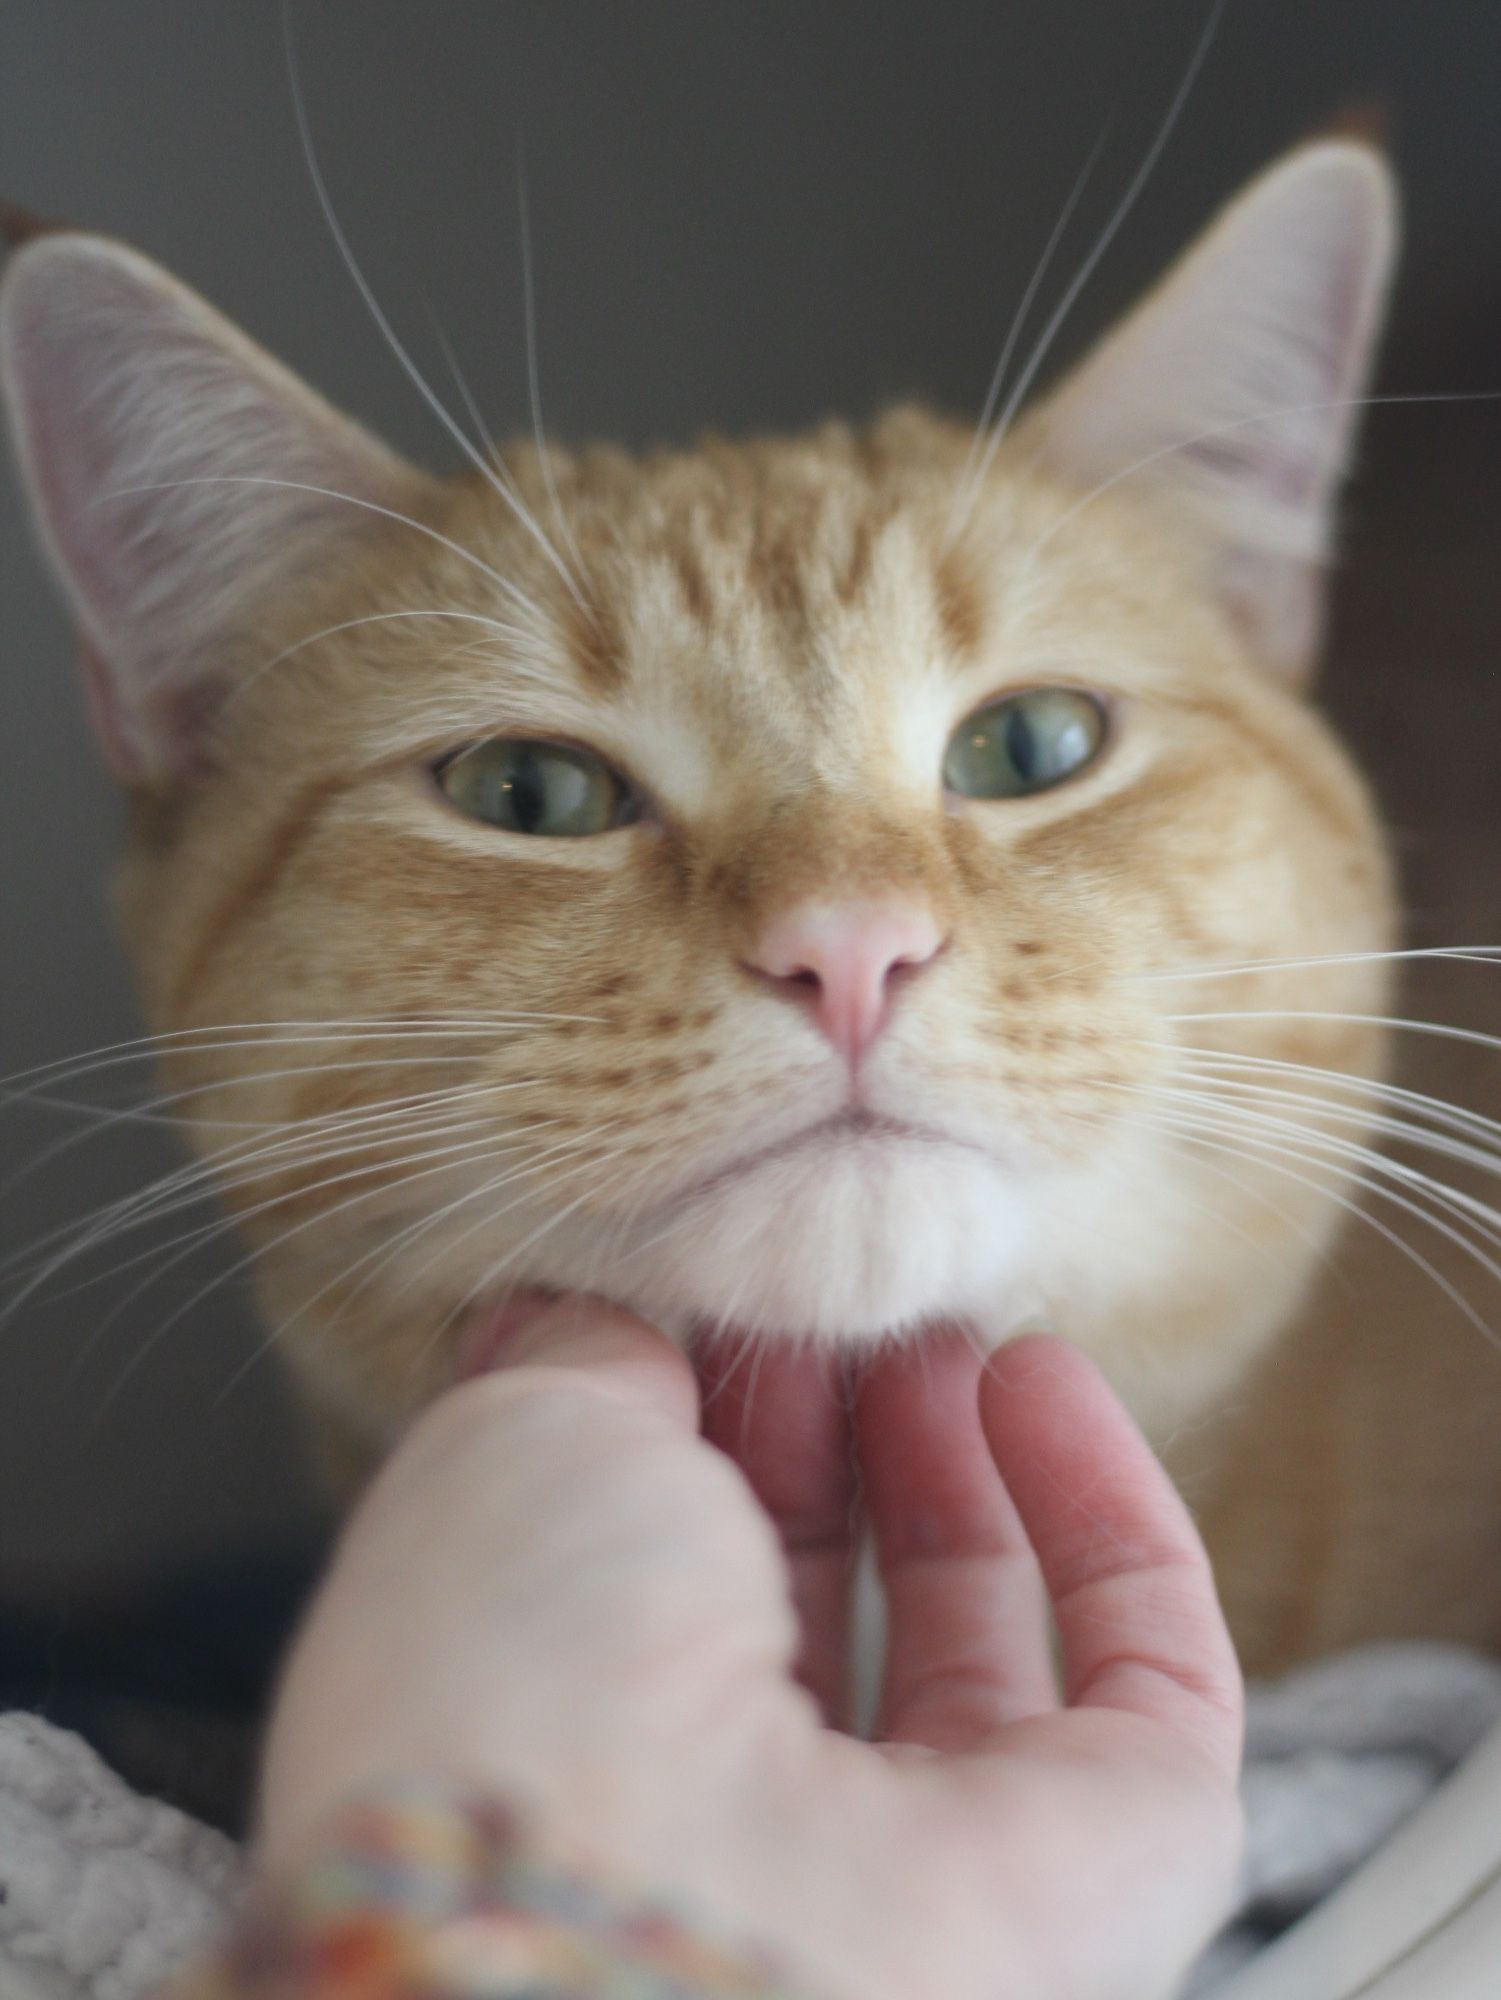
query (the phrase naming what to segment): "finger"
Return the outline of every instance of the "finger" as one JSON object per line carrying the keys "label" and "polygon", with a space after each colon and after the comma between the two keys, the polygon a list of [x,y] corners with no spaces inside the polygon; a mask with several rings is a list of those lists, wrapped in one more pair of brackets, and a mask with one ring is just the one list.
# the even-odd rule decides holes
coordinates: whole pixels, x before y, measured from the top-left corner
{"label": "finger", "polygon": [[600,1387],[651,1408],[685,1428],[696,1429],[698,1421],[697,1385],[691,1366],[682,1352],[646,1322],[607,1302],[577,1293],[555,1297],[531,1292],[509,1301],[484,1323],[472,1350],[484,1357],[483,1372],[508,1374],[525,1367],[567,1370]]}
{"label": "finger", "polygon": [[704,1433],[739,1465],[779,1533],[790,1569],[793,1599],[801,1630],[797,1675],[833,1722],[844,1719],[848,1699],[849,1606],[854,1553],[855,1480],[844,1379],[836,1359],[806,1347],[766,1344],[748,1356],[717,1341],[700,1354]]}
{"label": "finger", "polygon": [[1154,1720],[1201,1749],[1222,1771],[1233,1772],[1240,1754],[1242,1684],[1202,1544],[1181,1500],[1134,1424],[1093,1365],[1062,1341],[1028,1337],[1005,1346],[992,1359],[980,1383],[980,1414],[992,1450],[1041,1564],[1063,1647],[1066,1697],[1071,1706],[1116,1709]]}
{"label": "finger", "polygon": [[881,1357],[860,1384],[855,1422],[864,1504],[873,1528],[889,1614],[888,1654],[879,1735],[948,1751],[965,1748],[1011,1720],[1057,1707],[1046,1606],[1040,1573],[1022,1523],[997,1473],[979,1418],[978,1399],[981,1358],[957,1331]]}

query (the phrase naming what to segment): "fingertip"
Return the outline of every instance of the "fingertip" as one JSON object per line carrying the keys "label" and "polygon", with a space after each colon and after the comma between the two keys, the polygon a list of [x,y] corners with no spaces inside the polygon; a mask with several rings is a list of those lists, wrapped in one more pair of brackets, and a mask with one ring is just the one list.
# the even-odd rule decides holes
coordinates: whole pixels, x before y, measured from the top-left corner
{"label": "fingertip", "polygon": [[998,1383],[1022,1383],[1042,1378],[1066,1376],[1073,1367],[1094,1375],[1099,1372],[1078,1349],[1056,1335],[1036,1332],[1018,1335],[1005,1341],[987,1356],[984,1366],[985,1380]]}
{"label": "fingertip", "polygon": [[509,1374],[523,1367],[555,1369],[578,1373],[596,1383],[653,1406],[687,1426],[697,1427],[698,1391],[692,1369],[685,1355],[658,1328],[611,1302],[582,1293],[550,1297],[533,1294],[502,1309],[498,1331],[490,1338],[486,1373]]}
{"label": "fingertip", "polygon": [[1233,1770],[1239,1755],[1241,1682],[1204,1546],[1186,1506],[1137,1425],[1096,1364],[1072,1346],[1052,1337],[1028,1336],[997,1351],[982,1383],[981,1416],[987,1439],[1042,1565],[1062,1644],[1069,1704],[1121,1709],[1168,1725],[1182,1743],[1204,1745],[1224,1771]]}
{"label": "fingertip", "polygon": [[979,1378],[978,1399],[982,1426],[992,1450],[1003,1459],[1020,1446],[1025,1449],[1037,1439],[1039,1430],[1050,1433],[1060,1425],[1067,1431],[1072,1415],[1083,1415],[1090,1426],[1137,1439],[1136,1427],[1098,1365],[1071,1342],[1052,1334],[1030,1333],[1010,1338],[988,1356]]}

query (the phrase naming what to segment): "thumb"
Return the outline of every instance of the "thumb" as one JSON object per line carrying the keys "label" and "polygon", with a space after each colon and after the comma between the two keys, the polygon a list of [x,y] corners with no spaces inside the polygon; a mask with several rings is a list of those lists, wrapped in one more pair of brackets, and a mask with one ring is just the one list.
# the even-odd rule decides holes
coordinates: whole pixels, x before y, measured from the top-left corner
{"label": "thumb", "polygon": [[523,1368],[565,1371],[636,1404],[644,1405],[686,1429],[697,1430],[699,1415],[698,1387],[691,1367],[682,1352],[649,1323],[606,1301],[581,1294],[557,1296],[529,1293],[509,1300],[479,1329],[468,1373],[509,1373]]}

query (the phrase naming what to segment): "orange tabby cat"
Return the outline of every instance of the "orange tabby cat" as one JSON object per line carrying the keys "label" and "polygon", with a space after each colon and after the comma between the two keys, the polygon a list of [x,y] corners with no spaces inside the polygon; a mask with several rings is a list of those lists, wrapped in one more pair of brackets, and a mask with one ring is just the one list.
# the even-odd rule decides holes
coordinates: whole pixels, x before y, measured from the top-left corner
{"label": "orange tabby cat", "polygon": [[113,242],[55,233],[18,253],[3,285],[4,384],[39,524],[80,626],[97,724],[134,806],[121,903],[166,1078],[252,1247],[262,1309],[323,1415],[371,1448],[452,1375],[476,1309],[521,1282],[596,1288],[685,1335],[704,1325],[857,1347],[956,1317],[988,1345],[1045,1323],[1096,1353],[1182,1470],[1226,1550],[1221,1571],[1253,1666],[1402,1620],[1351,1601],[1258,1509],[1286,1422],[1250,1380],[1269,1352],[1304,1353],[1303,1309],[1375,1121],[1395,917],[1383,840],[1361,780],[1303,695],[1320,628],[1321,565],[1394,250],[1394,198],[1381,160],[1350,142],[1299,151],[1245,193],[1140,309],[1034,413],[986,438],[909,409],[873,425],[648,456],[517,448],[453,481],[426,477],[335,413],[158,268]]}

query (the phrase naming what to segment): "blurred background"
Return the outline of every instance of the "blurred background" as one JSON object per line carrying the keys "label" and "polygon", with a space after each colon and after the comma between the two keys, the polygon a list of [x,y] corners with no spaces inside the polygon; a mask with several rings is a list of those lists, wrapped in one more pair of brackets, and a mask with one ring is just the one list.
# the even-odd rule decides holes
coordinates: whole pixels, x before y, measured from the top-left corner
{"label": "blurred background", "polygon": [[[294,0],[289,12],[314,136],[338,211],[381,300],[443,391],[437,321],[498,433],[528,424],[517,198],[518,147],[525,140],[545,416],[562,436],[686,440],[702,429],[786,428],[916,394],[961,411],[977,410],[1020,292],[1084,159],[1108,124],[1106,147],[1049,291],[1056,297],[1141,162],[1208,18],[1199,0],[361,0],[357,7]],[[181,1256],[110,1270],[146,1246],[126,1239],[80,1291],[71,1264],[30,1293],[7,1271],[0,1307],[0,1700],[100,1700],[113,1679],[166,1704],[212,1687],[231,1704],[253,1699],[265,1647],[320,1530],[276,1378],[243,1309],[231,1245],[212,1235]],[[455,457],[381,343],[322,222],[297,138],[277,0],[9,0],[0,17],[0,192],[38,211],[124,237],[166,263],[324,390],[430,464]],[[1231,0],[1193,93],[1148,188],[1081,299],[1055,352],[1061,366],[1152,277],[1234,187],[1282,148],[1355,108],[1381,106],[1407,195],[1409,244],[1379,386],[1389,392],[1501,391],[1501,8],[1462,0]],[[1500,404],[1453,402],[1375,411],[1353,499],[1327,687],[1331,706],[1374,772],[1400,837],[1418,939],[1501,935],[1496,889],[1457,869],[1457,834],[1501,794]],[[139,1032],[107,908],[116,801],[87,738],[66,625],[34,549],[8,463],[0,474],[0,1071],[79,1058]],[[12,1098],[0,1103],[0,1249],[22,1251],[175,1163],[150,1130]],[[147,1091],[140,1066],[91,1070],[51,1093],[111,1108]]]}

